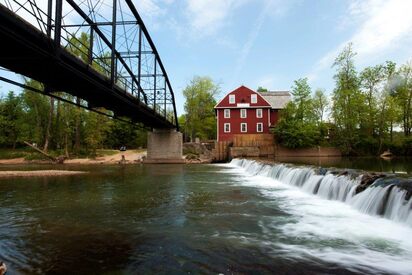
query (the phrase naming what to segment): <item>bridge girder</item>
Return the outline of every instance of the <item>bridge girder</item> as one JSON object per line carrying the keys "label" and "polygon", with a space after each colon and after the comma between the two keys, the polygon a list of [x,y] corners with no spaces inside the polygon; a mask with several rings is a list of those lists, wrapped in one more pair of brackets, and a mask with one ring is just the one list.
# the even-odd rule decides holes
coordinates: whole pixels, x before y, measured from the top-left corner
{"label": "bridge girder", "polygon": [[[52,90],[66,92],[89,102],[91,106],[101,106],[113,112],[117,116],[124,116],[153,128],[178,128],[178,123],[174,93],[165,69],[155,46],[138,12],[131,0],[108,0],[86,1],[64,0],[48,0],[47,5],[40,5],[34,0],[0,0],[0,35],[4,50],[0,54],[0,66],[41,82]],[[111,8],[112,17],[107,20],[107,11]]]}

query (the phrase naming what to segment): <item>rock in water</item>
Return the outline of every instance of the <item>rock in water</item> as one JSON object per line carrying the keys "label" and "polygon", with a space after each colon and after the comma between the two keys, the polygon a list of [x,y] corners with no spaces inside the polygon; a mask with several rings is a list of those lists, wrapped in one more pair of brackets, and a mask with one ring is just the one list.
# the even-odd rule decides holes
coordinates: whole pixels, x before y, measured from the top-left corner
{"label": "rock in water", "polygon": [[377,174],[374,173],[370,174],[365,174],[362,176],[361,183],[357,186],[356,190],[356,194],[357,194],[363,191],[367,188],[372,184],[379,178],[385,177],[385,175],[383,174]]}
{"label": "rock in water", "polygon": [[0,262],[0,275],[2,275],[6,274],[7,270],[7,268],[4,262]]}

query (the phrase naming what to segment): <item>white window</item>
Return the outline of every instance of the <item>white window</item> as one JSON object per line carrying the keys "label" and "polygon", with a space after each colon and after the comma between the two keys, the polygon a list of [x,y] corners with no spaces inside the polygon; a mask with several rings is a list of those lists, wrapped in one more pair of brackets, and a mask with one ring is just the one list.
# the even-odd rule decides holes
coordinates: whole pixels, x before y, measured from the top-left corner
{"label": "white window", "polygon": [[247,116],[247,109],[241,109],[240,112],[240,117],[242,118],[246,118]]}
{"label": "white window", "polygon": [[257,126],[256,131],[259,132],[263,132],[263,123],[257,123]]}
{"label": "white window", "polygon": [[234,104],[235,102],[235,95],[229,95],[229,104]]}
{"label": "white window", "polygon": [[224,109],[224,118],[230,118],[230,109]]}
{"label": "white window", "polygon": [[224,132],[226,133],[230,133],[230,123],[224,123]]}
{"label": "white window", "polygon": [[256,109],[256,117],[258,118],[262,118],[263,116],[263,114],[262,109]]}
{"label": "white window", "polygon": [[241,132],[245,133],[246,131],[247,133],[247,123],[241,123]]}
{"label": "white window", "polygon": [[251,103],[257,103],[257,95],[256,94],[252,94],[251,97]]}

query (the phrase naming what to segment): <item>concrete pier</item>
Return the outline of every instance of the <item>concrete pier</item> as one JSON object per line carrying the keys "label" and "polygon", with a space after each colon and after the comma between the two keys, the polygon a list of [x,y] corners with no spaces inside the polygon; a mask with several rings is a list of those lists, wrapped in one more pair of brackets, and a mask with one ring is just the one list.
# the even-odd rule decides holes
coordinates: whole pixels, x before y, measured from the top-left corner
{"label": "concrete pier", "polygon": [[148,132],[147,157],[144,161],[144,163],[185,163],[185,158],[184,160],[182,151],[183,145],[183,135],[179,132],[174,129],[154,129],[153,132]]}

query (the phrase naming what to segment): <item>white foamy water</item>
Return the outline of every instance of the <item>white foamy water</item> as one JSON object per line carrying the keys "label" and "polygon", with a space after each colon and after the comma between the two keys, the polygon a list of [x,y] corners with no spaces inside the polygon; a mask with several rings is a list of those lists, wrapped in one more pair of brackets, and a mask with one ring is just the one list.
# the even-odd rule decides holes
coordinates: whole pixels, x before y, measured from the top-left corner
{"label": "white foamy water", "polygon": [[[265,197],[276,203],[279,208],[288,213],[288,217],[272,217],[262,220],[259,224],[264,235],[261,241],[262,246],[273,250],[274,256],[309,261],[324,261],[344,266],[355,271],[373,273],[412,274],[412,254],[411,201],[404,200],[405,192],[394,186],[378,187],[371,187],[355,196],[355,190],[359,180],[351,180],[347,177],[343,176],[338,177],[330,174],[324,176],[318,175],[310,168],[293,168],[282,165],[266,165],[246,160],[234,160],[229,166],[232,172],[237,178],[235,184],[256,188]],[[382,204],[386,195],[385,209]]]}

